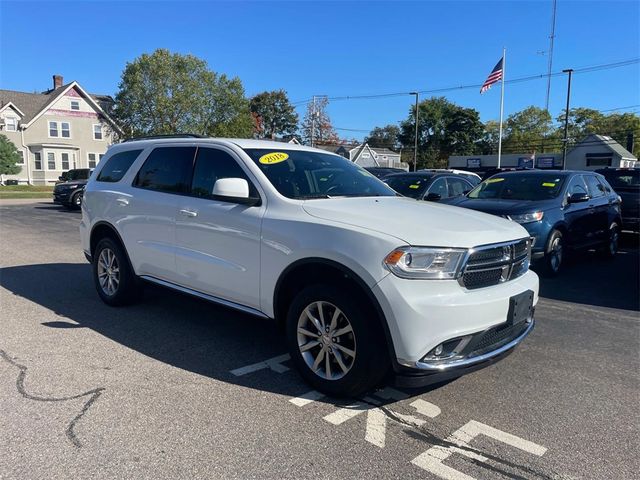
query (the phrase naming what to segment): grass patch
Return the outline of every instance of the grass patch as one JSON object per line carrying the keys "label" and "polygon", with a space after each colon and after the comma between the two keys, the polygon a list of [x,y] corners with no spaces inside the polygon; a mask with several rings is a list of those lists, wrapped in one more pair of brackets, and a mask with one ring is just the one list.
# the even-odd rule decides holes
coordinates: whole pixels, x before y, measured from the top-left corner
{"label": "grass patch", "polygon": [[36,199],[45,198],[52,199],[52,192],[42,192],[34,191],[36,192],[24,191],[5,191],[2,189],[0,189],[0,199]]}
{"label": "grass patch", "polygon": [[9,192],[45,192],[52,193],[54,187],[50,185],[10,185],[6,186],[0,186],[0,193]]}

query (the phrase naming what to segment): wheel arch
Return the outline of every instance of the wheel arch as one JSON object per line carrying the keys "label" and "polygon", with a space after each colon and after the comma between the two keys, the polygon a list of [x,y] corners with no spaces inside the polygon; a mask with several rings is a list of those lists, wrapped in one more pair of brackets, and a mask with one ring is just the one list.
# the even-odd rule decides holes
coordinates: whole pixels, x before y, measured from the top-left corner
{"label": "wheel arch", "polygon": [[359,275],[346,266],[333,260],[319,257],[312,257],[298,260],[287,267],[280,275],[276,283],[273,299],[274,317],[278,323],[284,324],[287,313],[288,306],[303,286],[323,281],[336,282],[346,287],[353,286],[371,308],[377,322],[377,326],[383,333],[391,365],[395,365],[395,352],[391,334],[383,311],[377,299],[368,285]]}
{"label": "wheel arch", "polygon": [[113,225],[105,221],[99,221],[92,227],[90,235],[90,252],[92,259],[94,256],[94,252],[100,239],[108,237],[120,244],[130,266],[135,275],[135,270],[132,263],[125,245],[120,234]]}

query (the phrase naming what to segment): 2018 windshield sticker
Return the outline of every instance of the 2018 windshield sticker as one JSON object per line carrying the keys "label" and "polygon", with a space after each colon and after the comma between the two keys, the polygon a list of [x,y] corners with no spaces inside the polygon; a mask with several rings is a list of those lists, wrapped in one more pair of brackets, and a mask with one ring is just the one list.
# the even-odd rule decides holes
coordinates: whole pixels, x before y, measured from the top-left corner
{"label": "2018 windshield sticker", "polygon": [[413,184],[408,186],[410,187],[409,188],[413,189],[417,189],[421,186],[418,184]]}
{"label": "2018 windshield sticker", "polygon": [[259,157],[259,163],[267,165],[277,164],[286,160],[289,158],[289,155],[283,152],[272,152]]}
{"label": "2018 windshield sticker", "polygon": [[555,187],[556,185],[556,183],[549,182],[546,182],[542,183],[542,186],[545,187]]}
{"label": "2018 windshield sticker", "polygon": [[505,180],[504,178],[494,178],[486,180],[486,183],[491,184],[489,183],[494,183],[501,182]]}

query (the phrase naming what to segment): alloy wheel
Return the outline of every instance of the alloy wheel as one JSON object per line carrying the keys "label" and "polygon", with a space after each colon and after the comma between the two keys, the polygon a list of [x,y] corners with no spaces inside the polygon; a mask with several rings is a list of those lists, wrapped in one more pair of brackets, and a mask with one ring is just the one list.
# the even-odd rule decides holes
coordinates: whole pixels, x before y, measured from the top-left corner
{"label": "alloy wheel", "polygon": [[556,237],[553,241],[550,251],[549,256],[550,254],[550,265],[553,271],[556,272],[558,271],[562,262],[563,256],[563,250],[561,238]]}
{"label": "alloy wheel", "polygon": [[97,271],[99,284],[103,292],[108,296],[112,296],[117,292],[120,282],[120,271],[118,262],[115,253],[109,248],[102,249],[98,258]]}
{"label": "alloy wheel", "polygon": [[619,233],[617,227],[613,227],[611,230],[610,236],[609,247],[610,254],[613,256],[617,253],[618,249],[619,237]]}
{"label": "alloy wheel", "polygon": [[344,377],[352,368],[356,357],[356,340],[352,326],[345,314],[337,306],[325,301],[317,301],[308,305],[302,312],[298,320],[297,329],[297,338],[299,351],[307,366],[318,376],[327,380],[337,380]]}

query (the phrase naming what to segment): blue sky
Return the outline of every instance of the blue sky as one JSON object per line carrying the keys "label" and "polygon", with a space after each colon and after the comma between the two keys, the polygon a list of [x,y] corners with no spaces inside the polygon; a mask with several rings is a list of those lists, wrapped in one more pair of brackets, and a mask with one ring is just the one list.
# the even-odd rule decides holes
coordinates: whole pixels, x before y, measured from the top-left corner
{"label": "blue sky", "polygon": [[[204,58],[212,70],[241,78],[248,96],[267,90],[284,88],[295,103],[315,95],[344,96],[403,92],[482,83],[500,57],[503,46],[507,48],[506,79],[546,73],[547,57],[537,52],[548,50],[552,1],[479,1],[273,2],[99,1],[71,2],[12,2],[0,0],[0,88],[38,92],[50,87],[52,74],[61,73],[67,81],[74,79],[91,92],[115,95],[124,65],[142,53],[163,48]],[[640,1],[558,1],[553,71],[604,64],[640,57]],[[572,105],[606,109],[635,106],[623,111],[640,111],[640,64],[575,75],[572,90]],[[413,97],[407,95],[373,100],[331,101],[328,111],[336,127],[367,131],[374,127],[398,122],[407,116]],[[506,115],[530,105],[544,106],[547,79],[506,85],[505,111]],[[476,89],[443,92],[450,101],[479,110],[482,120],[499,118],[499,90],[498,85],[481,97]],[[555,117],[565,105],[566,77],[553,77],[550,110]],[[362,138],[367,132],[340,130],[341,137]]]}

